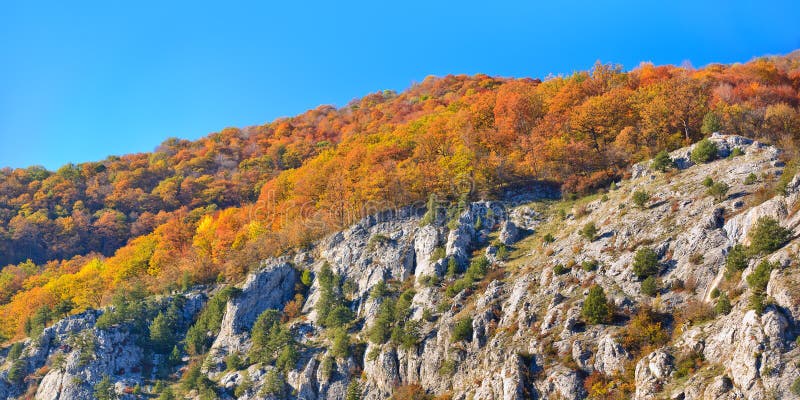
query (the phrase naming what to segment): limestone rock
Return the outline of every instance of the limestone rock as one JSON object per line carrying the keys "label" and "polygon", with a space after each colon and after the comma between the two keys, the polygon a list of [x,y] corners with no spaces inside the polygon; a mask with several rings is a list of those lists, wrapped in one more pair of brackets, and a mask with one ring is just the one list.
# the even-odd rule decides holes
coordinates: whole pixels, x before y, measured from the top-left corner
{"label": "limestone rock", "polygon": [[606,335],[598,342],[597,349],[595,354],[594,369],[606,375],[611,375],[615,373],[624,371],[625,362],[629,359],[629,355],[610,335]]}
{"label": "limestone rock", "polygon": [[655,398],[662,384],[669,376],[673,369],[673,357],[663,349],[655,351],[644,357],[637,363],[635,371],[635,383],[636,387],[635,396],[635,400],[645,400]]}
{"label": "limestone rock", "polygon": [[266,266],[261,270],[249,275],[240,292],[228,301],[222,322],[220,332],[212,346],[212,350],[216,352],[222,351],[226,353],[232,351],[243,352],[247,350],[246,341],[249,336],[249,331],[258,316],[267,309],[275,309],[282,310],[284,303],[293,297],[295,283],[298,278],[297,270],[287,262],[277,261]]}

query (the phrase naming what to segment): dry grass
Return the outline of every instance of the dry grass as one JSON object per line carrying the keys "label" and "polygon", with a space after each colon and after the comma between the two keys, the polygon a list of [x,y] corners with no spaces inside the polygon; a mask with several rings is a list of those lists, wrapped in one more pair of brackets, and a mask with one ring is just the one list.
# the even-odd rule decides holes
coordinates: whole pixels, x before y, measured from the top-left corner
{"label": "dry grass", "polygon": [[681,308],[676,316],[676,326],[682,326],[686,323],[693,325],[700,324],[714,318],[714,312],[712,306],[702,301],[694,299],[689,299],[682,309]]}
{"label": "dry grass", "polygon": [[751,208],[755,206],[759,205],[774,197],[776,193],[774,189],[771,185],[764,185],[766,186],[761,186],[748,196],[746,202],[747,208]]}

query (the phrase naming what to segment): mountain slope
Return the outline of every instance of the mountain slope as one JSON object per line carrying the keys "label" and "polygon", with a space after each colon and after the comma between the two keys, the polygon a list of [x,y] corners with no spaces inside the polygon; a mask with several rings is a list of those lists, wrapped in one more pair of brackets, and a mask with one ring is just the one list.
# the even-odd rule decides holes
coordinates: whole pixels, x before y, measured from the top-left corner
{"label": "mountain slope", "polygon": [[111,157],[99,162],[65,166],[54,173],[38,168],[3,170],[0,179],[0,263],[16,263],[0,270],[0,339],[15,339],[37,332],[53,320],[56,308],[75,313],[109,304],[112,299],[142,287],[152,295],[199,283],[239,282],[259,260],[305,245],[376,212],[425,202],[432,195],[451,202],[498,199],[505,191],[546,180],[561,186],[567,195],[591,193],[624,176],[629,164],[690,143],[721,129],[779,145],[793,155],[800,121],[797,111],[800,69],[796,56],[760,58],[745,64],[711,65],[698,70],[645,64],[631,71],[600,63],[591,71],[544,80],[492,78],[484,75],[431,78],[400,93],[380,91],[341,108],[321,107],[301,115],[246,129],[227,129],[195,142],[168,140],[153,153]]}
{"label": "mountain slope", "polygon": [[[116,298],[113,309],[86,312],[64,319],[16,349],[5,349],[0,394],[13,397],[35,392],[37,398],[47,399],[110,395],[112,385],[123,398],[158,391],[162,399],[179,392],[193,398],[294,398],[365,399],[433,397],[462,399],[583,398],[791,398],[797,385],[799,296],[794,284],[800,277],[796,262],[800,182],[793,164],[785,165],[777,148],[737,136],[714,135],[709,141],[669,153],[674,167],[660,173],[645,163],[632,166],[630,179],[617,182],[609,192],[571,200],[553,200],[549,186],[522,192],[505,202],[476,202],[432,208],[407,207],[373,215],[306,247],[263,262],[236,290],[221,283],[161,298]],[[703,147],[716,149],[717,159],[695,165]]]}

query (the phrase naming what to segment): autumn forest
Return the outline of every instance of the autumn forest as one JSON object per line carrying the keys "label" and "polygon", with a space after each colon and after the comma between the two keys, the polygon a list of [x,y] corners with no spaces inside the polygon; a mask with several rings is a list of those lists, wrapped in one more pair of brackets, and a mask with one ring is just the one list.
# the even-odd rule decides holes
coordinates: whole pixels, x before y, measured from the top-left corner
{"label": "autumn forest", "polygon": [[297,116],[243,129],[229,128],[195,141],[168,139],[150,153],[115,156],[96,162],[66,165],[53,172],[40,167],[0,170],[0,265],[6,265],[0,272],[0,339],[4,342],[23,336],[61,316],[109,304],[114,296],[136,290],[159,294],[198,284],[238,281],[264,257],[289,252],[377,211],[427,202],[430,197],[449,202],[500,197],[509,188],[542,181],[560,185],[563,195],[582,195],[606,189],[613,182],[624,177],[628,166],[665,150],[675,149],[719,131],[747,136],[783,147],[788,159],[800,156],[800,51],[789,55],[760,58],[739,65],[714,64],[698,68],[642,64],[630,70],[598,62],[592,70],[542,79],[510,79],[483,75],[430,77],[400,93],[385,91],[369,94],[342,107],[322,106]]}

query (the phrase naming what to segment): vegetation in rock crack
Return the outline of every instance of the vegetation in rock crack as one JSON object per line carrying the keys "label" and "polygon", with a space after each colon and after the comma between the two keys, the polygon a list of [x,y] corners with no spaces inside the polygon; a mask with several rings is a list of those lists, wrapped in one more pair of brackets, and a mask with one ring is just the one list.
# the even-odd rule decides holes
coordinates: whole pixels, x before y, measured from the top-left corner
{"label": "vegetation in rock crack", "polygon": [[778,267],[766,260],[762,260],[746,278],[747,283],[751,291],[748,306],[759,314],[763,313],[766,306],[766,290],[772,270]]}
{"label": "vegetation in rock crack", "polygon": [[453,342],[464,341],[471,341],[473,333],[472,318],[467,317],[459,320],[454,324],[451,339]]}

